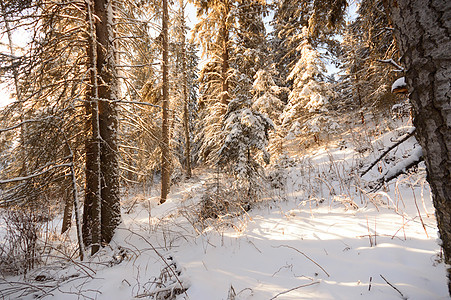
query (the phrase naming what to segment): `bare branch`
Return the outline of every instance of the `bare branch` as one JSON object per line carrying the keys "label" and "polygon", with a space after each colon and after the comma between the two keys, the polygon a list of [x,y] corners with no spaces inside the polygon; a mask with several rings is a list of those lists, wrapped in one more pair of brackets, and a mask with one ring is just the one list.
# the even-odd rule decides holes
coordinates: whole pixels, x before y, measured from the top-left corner
{"label": "bare branch", "polygon": [[0,180],[0,184],[12,183],[13,182],[22,181],[34,178],[42,175],[56,168],[67,167],[71,167],[72,165],[72,163],[67,163],[65,164],[61,164],[52,166],[47,169],[43,171],[26,176],[21,177],[17,177],[9,179],[4,180]]}
{"label": "bare branch", "polygon": [[284,247],[289,248],[294,250],[301,254],[316,265],[329,277],[330,277],[330,275],[325,269],[312,259],[306,255],[306,254],[299,250],[293,247],[286,245],[281,245],[276,247],[272,246],[275,248],[277,248]]}
{"label": "bare branch", "polygon": [[297,289],[313,285],[321,283],[318,281],[314,281],[316,282],[313,282],[306,284],[295,287],[285,291],[279,293],[273,297],[269,299],[271,300],[275,299],[281,295],[288,293]]}
{"label": "bare branch", "polygon": [[403,299],[407,300],[408,298],[402,294],[402,292],[392,284],[381,274],[380,273],[380,277],[390,286],[394,289],[401,295],[402,299]]}

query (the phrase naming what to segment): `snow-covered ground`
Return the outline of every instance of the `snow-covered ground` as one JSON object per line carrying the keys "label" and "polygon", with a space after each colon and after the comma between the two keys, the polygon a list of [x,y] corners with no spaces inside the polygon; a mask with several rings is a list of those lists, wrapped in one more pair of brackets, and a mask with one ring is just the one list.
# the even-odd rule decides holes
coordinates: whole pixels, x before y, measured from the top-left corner
{"label": "snow-covered ground", "polygon": [[[21,277],[7,278],[10,284],[1,281],[0,290],[11,298],[34,299],[34,294],[50,299],[97,299],[114,300],[148,298],[153,292],[184,286],[177,299],[207,300],[228,299],[448,299],[445,267],[437,240],[437,228],[428,184],[424,182],[424,174],[405,176],[388,184],[378,192],[370,193],[366,183],[374,180],[414,150],[414,139],[397,149],[360,180],[355,167],[362,161],[369,162],[368,153],[357,153],[350,147],[324,149],[291,161],[282,171],[287,182],[281,191],[267,193],[270,199],[249,212],[221,224],[215,221],[200,223],[196,221],[196,206],[205,190],[205,184],[216,175],[205,170],[198,170],[195,177],[174,187],[166,204],[157,207],[157,197],[134,196],[124,202],[123,223],[115,236],[111,247],[107,247],[87,262],[75,262],[70,259],[56,261],[27,275],[28,281]],[[374,155],[397,136],[395,131],[373,143]]]}

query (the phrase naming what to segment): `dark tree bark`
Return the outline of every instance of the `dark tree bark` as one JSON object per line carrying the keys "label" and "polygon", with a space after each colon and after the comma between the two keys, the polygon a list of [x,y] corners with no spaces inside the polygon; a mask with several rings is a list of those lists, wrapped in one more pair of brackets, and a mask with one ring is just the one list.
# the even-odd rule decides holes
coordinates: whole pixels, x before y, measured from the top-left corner
{"label": "dark tree bark", "polygon": [[164,203],[166,201],[170,186],[170,171],[169,126],[169,96],[168,89],[169,91],[168,72],[168,4],[167,0],[163,0],[163,13],[162,28],[163,60],[162,68],[163,74],[163,86],[162,117],[162,127],[161,156],[162,164],[161,169],[162,173],[161,184],[161,194],[160,203]]}
{"label": "dark tree bark", "polygon": [[113,17],[113,0],[96,0],[94,5],[95,9],[95,15],[100,19],[96,23],[96,32],[98,44],[97,51],[97,68],[99,80],[98,90],[99,106],[99,128],[101,140],[100,166],[101,170],[101,230],[102,242],[109,243],[113,237],[114,231],[120,222],[120,204],[119,189],[117,132],[117,113],[116,104],[111,101],[117,100],[118,87],[115,64],[115,55],[112,41],[114,37],[112,25]]}
{"label": "dark tree bark", "polygon": [[65,233],[70,227],[71,226],[72,216],[73,203],[73,199],[70,194],[69,196],[67,193],[64,195],[64,199],[65,203],[64,206],[62,223],[61,234]]}
{"label": "dark tree bark", "polygon": [[101,187],[100,180],[101,176],[100,163],[100,138],[99,125],[98,102],[98,92],[97,51],[97,41],[95,29],[94,12],[94,6],[92,2],[87,1],[87,21],[89,27],[87,53],[89,61],[90,73],[90,88],[88,88],[86,96],[85,109],[87,118],[86,129],[87,135],[85,147],[86,156],[85,169],[85,200],[83,210],[83,241],[86,246],[92,245],[91,250],[93,254],[97,252],[100,246],[101,240],[101,231],[100,227],[101,211]]}
{"label": "dark tree bark", "polygon": [[[451,0],[390,0],[391,18],[394,26],[396,39],[402,54],[402,58],[407,70],[406,79],[410,94],[418,140],[422,147],[427,168],[427,178],[432,191],[438,226],[446,263],[451,265],[451,49]],[[448,268],[448,278],[451,279],[451,270]],[[449,280],[448,287],[451,295],[451,285]]]}
{"label": "dark tree bark", "polygon": [[86,245],[92,245],[92,255],[98,251],[102,243],[109,243],[113,237],[114,231],[120,222],[120,206],[117,149],[117,111],[113,101],[117,99],[118,86],[115,68],[115,56],[113,44],[112,15],[113,9],[111,0],[87,1],[88,22],[90,29],[88,40],[88,57],[90,61],[90,79],[91,87],[87,93],[87,101],[85,105],[86,113],[88,117],[87,130],[88,135],[86,145],[86,173],[85,200],[83,220],[83,238]]}

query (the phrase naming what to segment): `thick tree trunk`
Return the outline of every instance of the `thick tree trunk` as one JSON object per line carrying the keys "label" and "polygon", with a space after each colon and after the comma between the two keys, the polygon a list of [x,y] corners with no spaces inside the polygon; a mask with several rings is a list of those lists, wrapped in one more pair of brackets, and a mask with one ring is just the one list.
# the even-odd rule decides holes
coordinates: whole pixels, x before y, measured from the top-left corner
{"label": "thick tree trunk", "polygon": [[160,203],[164,203],[166,201],[170,185],[170,171],[169,126],[169,96],[168,89],[169,91],[168,74],[168,8],[168,4],[167,0],[163,0],[163,15],[162,26],[163,48],[163,63],[162,67],[163,75],[163,88],[162,117],[162,134],[161,149],[162,153],[161,156],[162,164],[161,169],[162,173],[161,184],[161,194]]}
{"label": "thick tree trunk", "polygon": [[95,15],[100,19],[96,23],[96,33],[99,46],[97,48],[97,67],[99,78],[98,94],[99,102],[99,126],[100,136],[102,140],[100,157],[101,165],[101,196],[102,200],[101,207],[101,230],[102,242],[109,243],[113,237],[114,231],[120,222],[120,204],[119,189],[117,131],[117,113],[116,104],[112,102],[117,100],[118,86],[115,65],[115,55],[113,41],[114,37],[113,28],[113,0],[95,0]]}
{"label": "thick tree trunk", "polygon": [[[427,179],[431,187],[438,226],[446,263],[451,265],[451,49],[451,0],[390,0],[391,14],[397,42],[403,56],[402,58],[407,70],[406,78],[414,115],[414,124],[417,130],[417,137],[423,149],[427,171]],[[451,272],[448,268],[448,278],[451,278]],[[448,287],[451,294],[451,286],[449,282]]]}

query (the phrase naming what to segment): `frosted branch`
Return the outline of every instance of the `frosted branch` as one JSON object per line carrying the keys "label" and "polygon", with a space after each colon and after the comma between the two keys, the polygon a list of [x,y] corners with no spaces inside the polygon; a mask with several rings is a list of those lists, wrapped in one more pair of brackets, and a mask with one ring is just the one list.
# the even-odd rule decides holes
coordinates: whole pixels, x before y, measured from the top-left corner
{"label": "frosted branch", "polygon": [[392,59],[380,60],[381,59],[377,60],[378,62],[391,64],[392,65],[398,69],[394,70],[396,72],[404,72],[405,70],[404,68],[397,63]]}
{"label": "frosted branch", "polygon": [[386,155],[392,150],[404,142],[408,139],[415,134],[416,129],[414,128],[412,128],[410,132],[408,132],[405,136],[395,143],[387,148],[374,160],[373,161],[361,174],[361,176],[363,176],[369,171]]}

